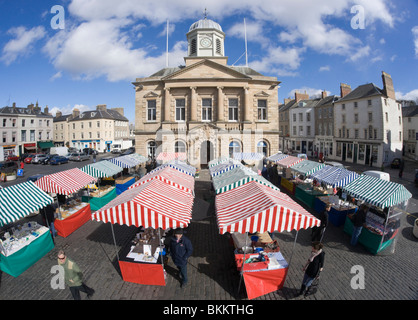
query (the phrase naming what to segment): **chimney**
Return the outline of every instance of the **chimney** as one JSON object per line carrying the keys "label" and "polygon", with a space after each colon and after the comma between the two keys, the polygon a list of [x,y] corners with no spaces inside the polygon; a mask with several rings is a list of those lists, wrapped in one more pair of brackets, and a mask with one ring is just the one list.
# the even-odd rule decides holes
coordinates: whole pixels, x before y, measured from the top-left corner
{"label": "chimney", "polygon": [[57,111],[56,114],[55,118],[56,117],[57,118],[62,116],[62,112],[61,111]]}
{"label": "chimney", "polygon": [[309,95],[308,95],[305,90],[305,93],[300,93],[296,91],[295,92],[295,98],[296,102],[299,102],[301,100],[305,100],[309,99]]}
{"label": "chimney", "polygon": [[12,107],[15,108],[16,108],[16,104],[17,103],[13,102]]}
{"label": "chimney", "polygon": [[285,106],[287,104],[291,101],[293,100],[290,98],[285,98],[284,101]]}
{"label": "chimney", "polygon": [[111,108],[111,110],[117,111],[117,112],[123,116],[124,116],[124,108]]}
{"label": "chimney", "polygon": [[80,114],[80,113],[79,109],[75,108],[74,107],[72,114],[73,118],[75,118],[79,116]]}
{"label": "chimney", "polygon": [[327,93],[324,89],[321,94],[321,98],[324,99],[326,96],[327,98]]}
{"label": "chimney", "polygon": [[383,71],[382,72],[383,90],[384,94],[389,98],[396,100],[394,88],[392,79],[390,75]]}
{"label": "chimney", "polygon": [[47,114],[49,114],[49,109],[47,105],[44,109],[44,113]]}
{"label": "chimney", "polygon": [[342,98],[351,92],[351,86],[347,84],[341,83],[340,86],[340,94],[341,98]]}
{"label": "chimney", "polygon": [[99,111],[106,111],[107,110],[107,106],[105,105],[97,105],[96,110]]}
{"label": "chimney", "polygon": [[33,110],[34,108],[34,104],[33,103],[29,105],[28,104],[27,109]]}

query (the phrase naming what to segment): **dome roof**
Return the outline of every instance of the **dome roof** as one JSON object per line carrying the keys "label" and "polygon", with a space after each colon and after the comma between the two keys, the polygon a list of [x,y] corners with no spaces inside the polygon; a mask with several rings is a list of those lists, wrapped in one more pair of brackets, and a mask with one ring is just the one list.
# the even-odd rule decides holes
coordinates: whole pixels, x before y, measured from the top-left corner
{"label": "dome roof", "polygon": [[202,19],[192,24],[189,29],[189,32],[198,29],[215,29],[219,31],[223,32],[223,31],[220,25],[212,20],[205,18],[206,19]]}

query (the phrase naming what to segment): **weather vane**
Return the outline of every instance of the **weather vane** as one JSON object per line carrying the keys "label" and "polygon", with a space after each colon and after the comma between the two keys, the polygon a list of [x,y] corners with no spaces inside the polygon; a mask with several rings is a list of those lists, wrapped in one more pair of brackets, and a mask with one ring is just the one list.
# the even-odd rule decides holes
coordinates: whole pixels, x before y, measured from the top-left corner
{"label": "weather vane", "polygon": [[204,19],[207,19],[208,13],[207,8],[205,8],[204,13]]}

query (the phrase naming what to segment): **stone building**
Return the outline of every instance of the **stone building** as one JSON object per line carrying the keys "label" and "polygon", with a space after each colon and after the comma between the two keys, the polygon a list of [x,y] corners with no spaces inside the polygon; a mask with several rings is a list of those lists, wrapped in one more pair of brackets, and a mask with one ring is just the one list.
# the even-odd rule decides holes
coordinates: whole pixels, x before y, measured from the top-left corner
{"label": "stone building", "polygon": [[212,20],[205,18],[192,24],[187,34],[188,52],[184,66],[172,68],[165,68],[148,77],[138,79],[133,83],[136,91],[135,102],[135,116],[136,152],[145,156],[153,157],[162,152],[186,152],[188,160],[194,166],[205,165],[212,159],[222,156],[230,156],[234,152],[263,152],[268,156],[277,152],[279,147],[278,90],[279,81],[274,77],[267,77],[246,66],[238,67],[228,65],[224,50],[225,35],[220,25]]}

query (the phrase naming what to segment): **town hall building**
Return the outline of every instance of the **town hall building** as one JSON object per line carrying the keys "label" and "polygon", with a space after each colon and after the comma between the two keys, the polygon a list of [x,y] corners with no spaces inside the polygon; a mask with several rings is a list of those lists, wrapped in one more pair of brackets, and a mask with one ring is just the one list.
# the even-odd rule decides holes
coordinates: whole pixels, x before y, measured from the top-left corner
{"label": "town hall building", "polygon": [[199,167],[204,167],[210,160],[223,156],[232,156],[234,152],[259,153],[269,156],[279,151],[278,87],[280,83],[276,77],[265,76],[246,66],[228,66],[224,48],[225,34],[219,24],[209,19],[205,18],[192,24],[187,34],[188,48],[188,56],[184,58],[185,62],[184,66],[163,69],[146,78],[138,78],[133,83],[135,87],[135,124],[136,152],[154,159],[161,152],[185,152],[190,164]]}

